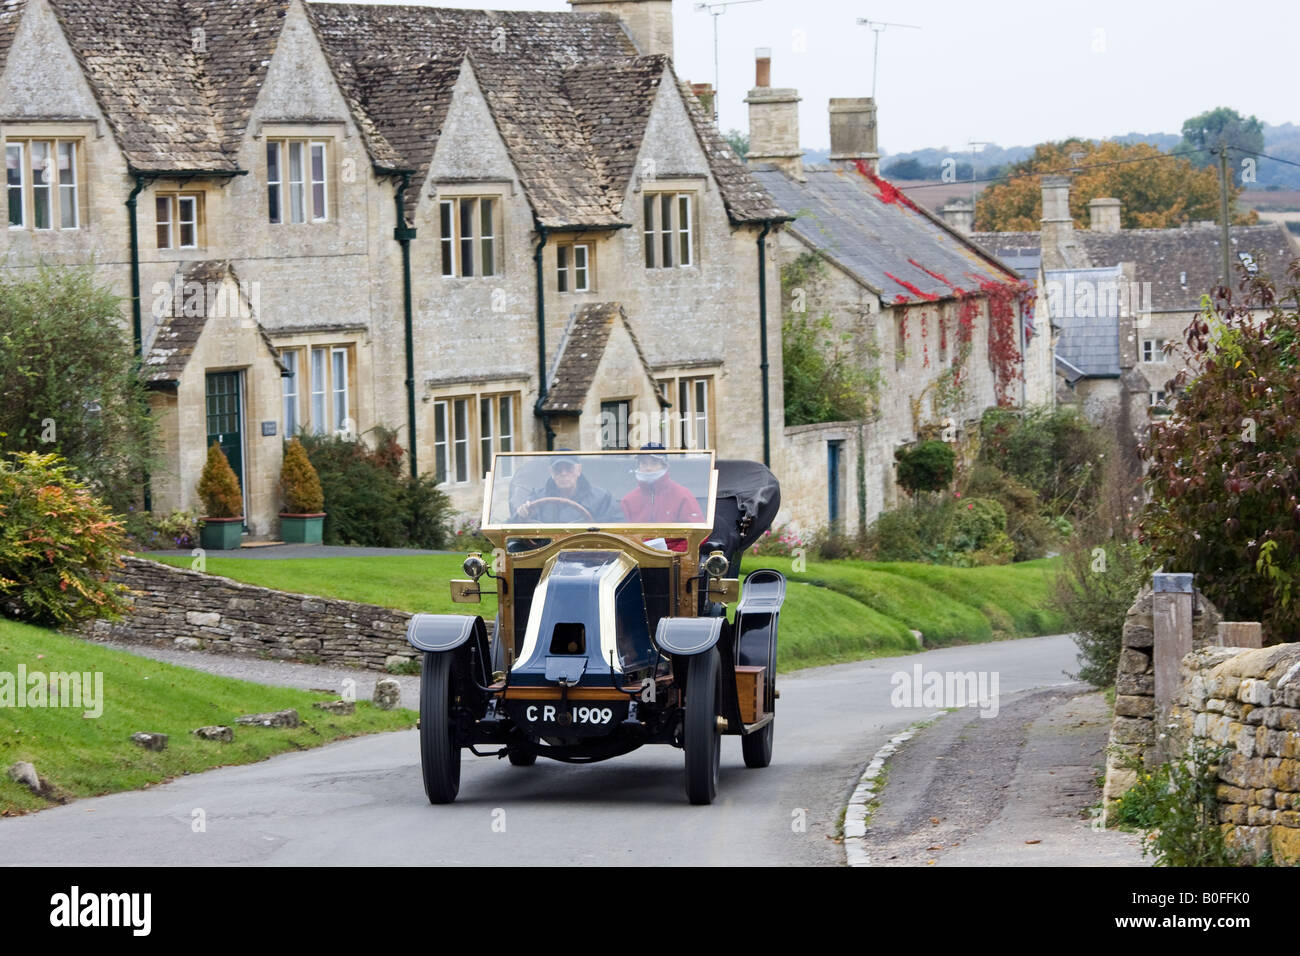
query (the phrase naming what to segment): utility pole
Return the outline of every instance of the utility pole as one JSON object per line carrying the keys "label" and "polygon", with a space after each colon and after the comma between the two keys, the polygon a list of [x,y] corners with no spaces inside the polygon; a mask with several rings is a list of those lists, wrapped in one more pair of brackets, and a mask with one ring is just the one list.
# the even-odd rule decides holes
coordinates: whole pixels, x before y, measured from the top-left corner
{"label": "utility pole", "polygon": [[726,12],[726,7],[748,3],[758,2],[758,0],[716,0],[716,2],[699,2],[694,5],[695,12],[708,12],[713,18],[713,34],[715,77],[713,96],[713,118],[716,126],[718,123],[719,111],[718,107],[720,82],[719,73],[718,28],[718,18]]}
{"label": "utility pole", "polygon": [[871,97],[875,100],[878,57],[878,48],[880,35],[887,27],[892,26],[901,28],[920,29],[920,26],[878,21],[872,21],[866,18],[857,18],[856,24],[867,26],[875,33],[873,48],[872,90]]}
{"label": "utility pole", "polygon": [[1211,151],[1218,153],[1220,172],[1221,225],[1222,267],[1222,284],[1231,289],[1231,269],[1229,220],[1230,210],[1229,203],[1227,149],[1226,138],[1221,136],[1218,148]]}

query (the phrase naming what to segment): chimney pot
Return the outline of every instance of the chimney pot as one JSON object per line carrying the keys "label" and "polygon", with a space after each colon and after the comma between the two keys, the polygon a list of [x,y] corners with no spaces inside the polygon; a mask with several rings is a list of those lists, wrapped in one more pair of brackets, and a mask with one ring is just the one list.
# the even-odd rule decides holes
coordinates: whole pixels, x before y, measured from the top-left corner
{"label": "chimney pot", "polygon": [[755,49],[755,66],[756,72],[755,87],[760,88],[770,88],[771,70],[771,47],[760,47]]}

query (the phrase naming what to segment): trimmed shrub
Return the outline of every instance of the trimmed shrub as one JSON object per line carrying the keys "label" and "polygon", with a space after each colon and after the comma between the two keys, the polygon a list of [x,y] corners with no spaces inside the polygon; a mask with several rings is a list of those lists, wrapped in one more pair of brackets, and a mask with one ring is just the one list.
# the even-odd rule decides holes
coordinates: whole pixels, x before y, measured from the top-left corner
{"label": "trimmed shrub", "polygon": [[285,449],[280,482],[286,506],[286,512],[290,514],[318,514],[324,509],[324,495],[319,477],[299,439],[295,437],[288,444]]}
{"label": "trimmed shrub", "polygon": [[936,440],[928,440],[895,452],[897,463],[897,483],[910,495],[915,495],[919,492],[937,492],[946,489],[954,479],[956,455],[950,444]]}
{"label": "trimmed shrub", "polygon": [[122,524],[75,474],[70,465],[54,454],[16,453],[11,461],[0,462],[0,608],[7,615],[43,625],[62,625],[97,617],[117,618],[129,608],[125,587],[110,580],[110,572],[119,566],[125,539]]}
{"label": "trimmed shrub", "polygon": [[205,517],[218,518],[230,518],[241,517],[243,513],[243,502],[238,479],[219,445],[215,441],[209,448],[206,462],[196,489],[205,509]]}

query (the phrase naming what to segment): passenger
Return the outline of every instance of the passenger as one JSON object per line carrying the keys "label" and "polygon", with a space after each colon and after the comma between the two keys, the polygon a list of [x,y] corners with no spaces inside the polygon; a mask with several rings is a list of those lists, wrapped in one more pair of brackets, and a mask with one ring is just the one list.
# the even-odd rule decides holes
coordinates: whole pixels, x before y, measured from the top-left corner
{"label": "passenger", "polygon": [[[638,485],[620,501],[627,522],[643,524],[685,524],[700,523],[705,520],[698,501],[688,489],[668,477],[668,459],[666,455],[653,453],[638,455],[636,468],[634,472]],[[667,547],[674,551],[687,551],[687,539],[673,538],[667,540]],[[657,449],[662,451],[663,446],[656,443],[643,446],[643,450]]]}
{"label": "passenger", "polygon": [[[529,500],[520,505],[511,521],[525,520],[554,524],[577,523],[587,520],[598,522],[614,520],[612,497],[609,492],[592,485],[582,474],[582,464],[572,457],[558,457],[550,464],[550,477],[544,487],[536,491]],[[581,511],[564,501],[544,501],[545,498],[558,498],[573,502],[590,512],[589,520]]]}

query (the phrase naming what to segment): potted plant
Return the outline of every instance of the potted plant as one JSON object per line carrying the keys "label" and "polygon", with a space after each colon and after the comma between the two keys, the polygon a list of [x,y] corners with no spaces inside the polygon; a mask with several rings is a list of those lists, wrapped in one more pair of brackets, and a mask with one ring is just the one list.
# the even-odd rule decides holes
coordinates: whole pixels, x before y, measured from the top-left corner
{"label": "potted plant", "polygon": [[282,539],[287,543],[318,544],[322,542],[324,513],[323,491],[318,475],[299,439],[295,436],[286,447],[280,481],[286,507],[280,514]]}
{"label": "potted plant", "polygon": [[210,550],[236,549],[240,548],[243,522],[243,501],[238,479],[219,445],[214,442],[210,447],[197,489],[204,508],[204,516],[201,520],[200,535],[201,547]]}

